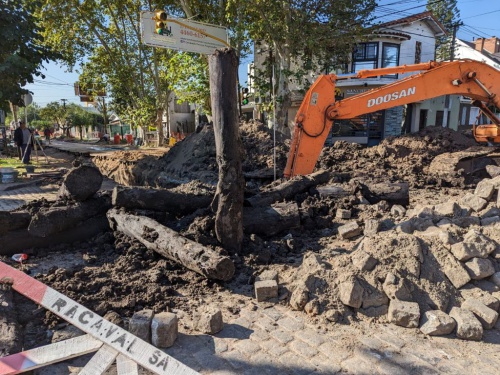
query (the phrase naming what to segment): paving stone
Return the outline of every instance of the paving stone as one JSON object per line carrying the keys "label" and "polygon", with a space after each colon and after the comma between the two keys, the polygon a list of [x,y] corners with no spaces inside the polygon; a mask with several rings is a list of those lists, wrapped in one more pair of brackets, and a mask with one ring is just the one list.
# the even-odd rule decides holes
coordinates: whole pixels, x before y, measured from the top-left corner
{"label": "paving stone", "polygon": [[417,302],[410,302],[395,300],[391,300],[389,305],[388,314],[388,321],[397,325],[402,326],[408,328],[414,328],[418,327],[419,322],[420,318],[420,310]]}
{"label": "paving stone", "polygon": [[444,202],[446,203],[439,204],[435,206],[434,207],[434,211],[440,216],[451,217],[455,217],[460,215],[461,209],[459,205],[455,202]]}
{"label": "paving stone", "polygon": [[235,342],[234,347],[240,352],[246,355],[246,356],[250,356],[254,354],[260,350],[260,345],[255,342],[251,340],[237,340],[239,341]]}
{"label": "paving stone", "polygon": [[364,223],[364,229],[363,234],[366,236],[372,236],[378,233],[379,231],[380,226],[380,222],[376,219],[366,219]]}
{"label": "paving stone", "polygon": [[242,356],[242,353],[237,350],[233,350],[222,353],[221,356],[224,359],[230,364],[233,369],[239,370],[243,368],[244,367],[248,366],[247,360],[248,360],[246,356]]}
{"label": "paving stone", "polygon": [[474,229],[468,231],[464,237],[464,241],[451,245],[451,251],[456,258],[461,261],[466,261],[474,257],[485,258],[496,249],[496,242],[488,238],[476,230]]}
{"label": "paving stone", "polygon": [[221,357],[217,356],[212,353],[202,352],[193,353],[193,356],[196,360],[202,367],[204,369],[210,369],[210,371],[214,371],[228,369],[229,365],[226,360]]}
{"label": "paving stone", "polygon": [[442,311],[438,310],[432,310],[424,313],[421,324],[420,329],[421,332],[428,335],[446,335],[451,333],[455,329],[456,323],[454,319],[447,314]]}
{"label": "paving stone", "polygon": [[346,239],[350,239],[355,237],[359,235],[363,232],[362,228],[358,225],[356,221],[352,221],[338,228],[338,232],[341,238]]}
{"label": "paving stone", "polygon": [[255,277],[255,281],[274,280],[278,283],[279,283],[279,276],[277,271],[273,270],[264,270],[264,271]]}
{"label": "paving stone", "polygon": [[495,191],[495,186],[492,184],[490,179],[483,179],[483,180],[479,182],[476,186],[474,193],[474,195],[475,195],[488,201],[492,198]]}
{"label": "paving stone", "polygon": [[253,365],[252,366],[260,370],[259,374],[266,373],[271,375],[275,375],[277,371],[281,366],[278,358],[274,358],[269,356],[270,355],[264,352],[260,351],[253,355],[252,355],[249,362]]}
{"label": "paving stone", "polygon": [[437,259],[440,264],[441,264],[442,270],[456,289],[460,288],[468,283],[471,279],[470,275],[461,263],[453,256],[451,254],[445,259]]}
{"label": "paving stone", "polygon": [[286,317],[281,319],[277,322],[279,326],[289,331],[290,331],[294,332],[304,328],[304,322],[291,317]]}
{"label": "paving stone", "polygon": [[350,306],[356,308],[360,308],[362,304],[362,299],[364,291],[363,287],[361,285],[358,280],[354,279],[350,280],[344,282],[340,284],[339,289],[339,297],[341,301],[344,305]]}
{"label": "paving stone", "polygon": [[460,199],[460,204],[470,208],[474,211],[476,212],[480,211],[485,208],[488,203],[488,201],[475,195],[471,193],[468,193]]}
{"label": "paving stone", "polygon": [[269,299],[278,297],[278,283],[274,280],[265,280],[261,281],[256,281],[254,285],[255,287],[255,293],[257,301],[260,302],[265,301]]}
{"label": "paving stone", "polygon": [[481,340],[483,333],[483,328],[480,322],[474,315],[471,311],[464,309],[453,307],[450,312],[450,316],[457,322],[457,329],[456,333],[457,337],[462,339],[469,340],[473,340],[477,341]]}
{"label": "paving stone", "polygon": [[319,353],[319,354],[311,358],[310,361],[316,368],[315,373],[332,375],[338,373],[342,370],[340,364],[334,363],[330,359],[323,355],[324,354]]}
{"label": "paving stone", "polygon": [[152,344],[157,347],[164,348],[169,347],[173,345],[177,337],[178,331],[178,320],[176,314],[168,312],[162,312],[154,316],[152,320],[151,325]]}
{"label": "paving stone", "polygon": [[462,309],[466,309],[472,311],[481,323],[485,329],[490,329],[494,327],[497,321],[498,317],[498,313],[481,302],[479,299],[470,298],[465,300],[461,307]]}
{"label": "paving stone", "polygon": [[305,330],[300,330],[295,333],[295,337],[301,340],[314,347],[317,347],[324,343],[325,341],[322,334],[320,334],[312,330],[304,329]]}
{"label": "paving stone", "polygon": [[271,308],[266,308],[261,311],[261,315],[262,314],[266,316],[275,321],[279,320],[283,315],[283,314],[278,311],[275,307],[269,307]]}
{"label": "paving stone", "polygon": [[350,356],[346,348],[342,346],[341,342],[334,341],[332,342],[326,342],[320,345],[317,349],[324,355],[335,363],[340,363],[344,360]]}
{"label": "paving stone", "polygon": [[265,331],[259,330],[254,330],[250,335],[249,337],[250,339],[259,343],[270,339],[270,335]]}
{"label": "paving stone", "polygon": [[288,346],[291,350],[307,359],[312,357],[318,354],[318,350],[317,349],[302,341],[297,339],[292,341],[288,344]]}
{"label": "paving stone", "polygon": [[378,260],[376,259],[370,254],[362,250],[359,250],[354,252],[351,256],[351,260],[354,266],[357,268],[361,271],[371,271],[375,267],[378,262]]}
{"label": "paving stone", "polygon": [[270,332],[270,336],[282,344],[286,344],[292,341],[294,338],[290,331],[285,331],[281,329],[277,329],[277,330]]}
{"label": "paving stone", "polygon": [[289,348],[285,345],[282,344],[274,339],[271,338],[271,339],[263,341],[259,343],[260,347],[265,351],[276,357],[278,357],[285,353],[289,351]]}
{"label": "paving stone", "polygon": [[469,274],[472,279],[476,280],[483,279],[490,276],[494,274],[495,269],[492,263],[489,259],[473,258],[465,263],[465,267]]}
{"label": "paving stone", "polygon": [[403,206],[399,205],[394,205],[391,207],[391,211],[390,211],[393,216],[400,217],[404,217],[406,213],[406,209]]}
{"label": "paving stone", "polygon": [[489,280],[496,285],[500,287],[500,272],[495,272],[491,277]]}
{"label": "paving stone", "polygon": [[134,313],[132,317],[129,322],[129,332],[134,335],[140,338],[149,343],[151,343],[151,324],[154,314],[153,310],[146,309]]}
{"label": "paving stone", "polygon": [[350,219],[351,217],[351,211],[346,209],[337,209],[336,212],[336,218],[341,219]]}
{"label": "paving stone", "polygon": [[359,356],[355,356],[342,362],[341,365],[343,371],[349,374],[372,374],[370,375],[381,374],[376,369],[373,363],[366,362],[364,359],[359,358]]}
{"label": "paving stone", "polygon": [[[208,334],[213,335],[219,332],[223,329],[224,324],[223,322],[222,313],[220,309],[215,307],[206,307],[202,312],[198,314],[197,319],[196,325],[196,329],[200,332]],[[251,324],[248,322],[248,326]]]}

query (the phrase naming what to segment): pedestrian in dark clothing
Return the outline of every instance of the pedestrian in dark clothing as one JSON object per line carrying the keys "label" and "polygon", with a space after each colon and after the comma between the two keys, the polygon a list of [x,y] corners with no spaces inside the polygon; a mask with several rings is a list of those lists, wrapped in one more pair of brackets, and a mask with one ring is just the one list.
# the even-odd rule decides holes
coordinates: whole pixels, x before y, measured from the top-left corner
{"label": "pedestrian in dark clothing", "polygon": [[31,139],[32,135],[30,130],[26,126],[23,120],[19,122],[19,127],[15,129],[14,136],[14,141],[20,149],[20,158],[24,164],[30,164],[31,146]]}
{"label": "pedestrian in dark clothing", "polygon": [[44,133],[46,140],[48,143],[49,145],[50,143],[51,132],[50,128],[45,128]]}

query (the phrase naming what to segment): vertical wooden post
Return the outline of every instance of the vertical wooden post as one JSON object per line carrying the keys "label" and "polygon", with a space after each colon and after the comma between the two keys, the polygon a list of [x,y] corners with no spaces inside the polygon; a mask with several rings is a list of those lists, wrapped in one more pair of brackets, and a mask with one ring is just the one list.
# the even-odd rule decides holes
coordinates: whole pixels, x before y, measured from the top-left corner
{"label": "vertical wooden post", "polygon": [[212,204],[212,208],[216,212],[215,229],[217,237],[227,251],[240,251],[243,235],[242,218],[244,186],[244,180],[241,167],[242,151],[242,145],[239,132],[238,115],[237,75],[238,61],[235,51],[229,47],[221,50],[216,50],[214,54],[209,57],[209,68],[211,101],[216,147],[216,157],[219,169],[219,178],[216,192]]}

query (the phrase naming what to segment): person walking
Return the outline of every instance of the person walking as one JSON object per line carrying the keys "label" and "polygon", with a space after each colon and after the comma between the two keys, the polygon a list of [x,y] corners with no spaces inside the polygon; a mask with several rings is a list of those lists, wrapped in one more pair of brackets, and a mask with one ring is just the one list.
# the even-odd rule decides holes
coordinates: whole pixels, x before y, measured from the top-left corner
{"label": "person walking", "polygon": [[51,132],[50,128],[45,128],[44,131],[45,138],[48,144],[52,143],[50,142]]}
{"label": "person walking", "polygon": [[19,148],[20,152],[20,158],[24,164],[30,164],[31,146],[31,139],[32,135],[30,130],[26,126],[25,122],[21,120],[19,123],[19,127],[15,129],[14,136],[14,141]]}

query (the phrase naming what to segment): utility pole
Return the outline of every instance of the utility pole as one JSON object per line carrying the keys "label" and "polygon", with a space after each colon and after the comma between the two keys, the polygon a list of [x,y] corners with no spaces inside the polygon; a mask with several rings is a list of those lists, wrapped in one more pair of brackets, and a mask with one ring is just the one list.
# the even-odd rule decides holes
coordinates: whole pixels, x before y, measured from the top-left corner
{"label": "utility pole", "polygon": [[59,99],[63,102],[63,106],[65,110],[66,108],[66,101],[68,101],[68,99]]}

